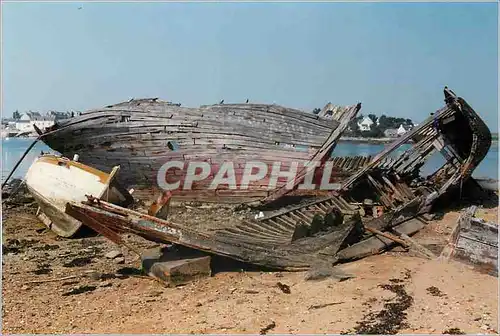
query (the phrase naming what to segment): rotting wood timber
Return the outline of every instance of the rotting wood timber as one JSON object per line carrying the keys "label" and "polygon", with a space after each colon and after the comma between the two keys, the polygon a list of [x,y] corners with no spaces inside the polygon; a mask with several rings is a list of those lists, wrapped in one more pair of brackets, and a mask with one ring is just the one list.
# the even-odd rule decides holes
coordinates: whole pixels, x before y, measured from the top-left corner
{"label": "rotting wood timber", "polygon": [[[382,205],[384,214],[380,217],[363,219],[366,226],[382,231],[391,230],[409,235],[414,233],[425,226],[418,216],[429,211],[436,200],[446,193],[461,188],[464,182],[470,179],[473,171],[486,155],[491,144],[491,134],[488,128],[473,109],[461,98],[446,87],[444,91],[446,105],[435,113],[418,127],[409,132],[377,154],[369,163],[344,182],[340,191],[336,192],[355,204],[362,204],[362,199],[371,198]],[[339,259],[344,260],[355,259],[388,248],[394,241],[366,232],[362,241],[347,248],[339,253]],[[419,175],[419,171],[429,157],[435,153],[443,155],[445,163],[432,174],[425,178]],[[402,144],[412,140],[412,146],[395,158],[390,158],[391,154]]]}
{"label": "rotting wood timber", "polygon": [[359,218],[348,218],[332,225],[320,227],[316,233],[310,234],[297,238],[294,233],[302,226],[297,225],[307,219],[290,216],[287,220],[279,221],[279,216],[260,221],[241,220],[234,228],[217,230],[213,232],[203,232],[192,228],[111,204],[89,196],[89,201],[84,204],[68,203],[66,209],[66,213],[81,221],[116,243],[121,243],[115,235],[119,233],[132,233],[153,241],[170,242],[246,262],[276,269],[293,270],[307,269],[319,263],[333,264],[337,262],[336,254],[355,229],[359,222]]}
{"label": "rotting wood timber", "polygon": [[[363,188],[369,186],[376,191],[381,202],[385,207],[393,209],[404,203],[417,197],[423,197],[425,206],[429,207],[433,201],[452,188],[460,188],[465,181],[471,177],[473,171],[485,157],[491,145],[491,133],[483,121],[464,99],[458,97],[446,87],[444,91],[446,106],[438,110],[420,125],[387,147],[373,158],[370,163],[359,170],[345,181],[342,187],[341,193],[356,194],[356,189]],[[447,162],[426,179],[420,176],[419,171],[429,157],[435,153],[440,153]],[[388,158],[401,144],[413,140],[413,145],[394,159]]]}
{"label": "rotting wood timber", "polygon": [[[263,266],[289,270],[309,268],[318,263],[335,263],[351,260],[382,251],[396,242],[391,233],[399,235],[411,235],[426,225],[418,216],[429,211],[434,201],[451,190],[460,188],[487,153],[491,142],[491,132],[473,109],[461,98],[446,87],[444,91],[446,105],[419,126],[391,144],[368,162],[364,159],[348,159],[339,165],[346,164],[358,170],[344,181],[341,190],[329,191],[322,196],[314,195],[294,201],[294,190],[284,192],[278,188],[260,199],[261,203],[252,208],[257,214],[255,218],[233,218],[231,227],[216,228],[208,231],[123,208],[91,197],[84,204],[68,203],[65,212],[119,244],[119,233],[134,233],[152,241],[173,243]],[[444,156],[446,162],[434,173],[426,177],[419,176],[420,169],[432,153],[438,153]],[[336,135],[335,129],[313,157],[323,161],[333,147]],[[401,154],[394,156],[395,150],[412,139],[412,146]],[[364,226],[371,228],[364,231]]]}
{"label": "rotting wood timber", "polygon": [[[322,159],[330,155],[337,141],[349,122],[360,110],[361,104],[343,107],[329,104],[317,115],[276,105],[254,104],[221,104],[189,108],[155,99],[133,99],[129,101],[86,112],[73,118],[56,123],[41,139],[50,147],[66,156],[78,154],[81,162],[99,169],[120,165],[121,169],[119,180],[122,185],[135,189],[135,197],[150,198],[159,191],[158,174],[169,182],[181,181],[180,189],[173,190],[174,198],[230,203],[248,202],[263,199],[287,183],[279,178],[274,188],[269,188],[268,183],[272,178],[270,170],[260,181],[251,181],[247,189],[239,189],[245,162],[260,161],[270,166],[278,161],[284,171],[295,163],[305,167],[314,159]],[[210,163],[210,175],[202,181],[195,181],[190,188],[183,188],[187,171],[174,167],[165,172],[164,176],[159,172],[163,164],[180,160],[186,165],[193,161]],[[214,173],[226,162],[233,162],[236,177],[235,184],[209,188],[214,179]],[[333,182],[341,182],[360,166],[338,164],[333,167]]]}
{"label": "rotting wood timber", "polygon": [[475,266],[480,270],[491,275],[498,276],[498,224],[488,222],[480,218],[480,216],[476,216],[477,206],[471,206],[463,211],[458,219],[455,227],[450,235],[448,245],[443,251],[441,255],[442,260],[454,259]]}

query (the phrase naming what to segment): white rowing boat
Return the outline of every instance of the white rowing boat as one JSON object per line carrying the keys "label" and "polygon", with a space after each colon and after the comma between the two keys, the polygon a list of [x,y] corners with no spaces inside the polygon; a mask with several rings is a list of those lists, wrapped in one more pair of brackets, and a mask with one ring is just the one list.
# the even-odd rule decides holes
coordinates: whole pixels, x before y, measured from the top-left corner
{"label": "white rowing boat", "polygon": [[112,171],[108,174],[70,159],[49,154],[51,155],[43,155],[36,159],[29,169],[26,176],[26,186],[39,205],[38,217],[52,230],[60,236],[71,237],[81,228],[82,223],[65,214],[65,207],[68,202],[80,202],[88,200],[86,195],[91,195],[95,197],[118,205],[127,206],[133,202],[132,196],[115,181],[115,176],[119,169],[119,166],[114,167]]}

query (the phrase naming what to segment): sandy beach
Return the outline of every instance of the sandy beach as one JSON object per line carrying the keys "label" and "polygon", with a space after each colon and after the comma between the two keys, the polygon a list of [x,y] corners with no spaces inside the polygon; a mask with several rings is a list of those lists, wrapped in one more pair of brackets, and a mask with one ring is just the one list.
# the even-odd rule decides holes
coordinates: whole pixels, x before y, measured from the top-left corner
{"label": "sandy beach", "polygon": [[[496,333],[498,329],[498,278],[482,273],[470,266],[455,262],[444,262],[424,259],[396,247],[391,251],[342,265],[341,268],[356,277],[340,282],[331,278],[319,281],[305,281],[305,272],[265,272],[242,269],[243,265],[226,260],[219,261],[212,277],[199,280],[181,287],[166,288],[154,280],[139,276],[140,259],[100,236],[91,236],[75,239],[60,239],[41,224],[34,215],[37,208],[31,205],[3,210],[3,333],[219,333],[437,333]],[[447,238],[459,215],[459,211],[449,211],[442,219],[433,221],[414,236],[418,242],[438,253],[446,243]],[[483,218],[497,222],[497,208],[479,209]],[[115,250],[122,251],[124,258],[109,259],[104,255]],[[285,293],[276,286],[278,282],[290,286],[290,294]],[[153,245],[137,240],[137,245],[144,248]]]}

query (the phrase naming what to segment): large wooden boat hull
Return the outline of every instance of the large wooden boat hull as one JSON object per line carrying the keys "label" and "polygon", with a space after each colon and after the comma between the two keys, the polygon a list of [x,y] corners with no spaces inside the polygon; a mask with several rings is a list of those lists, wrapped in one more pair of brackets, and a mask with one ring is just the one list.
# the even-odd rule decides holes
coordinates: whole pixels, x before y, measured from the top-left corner
{"label": "large wooden boat hull", "polygon": [[[270,167],[278,161],[284,171],[294,164],[304,167],[336,130],[338,138],[347,126],[347,122],[356,116],[362,106],[339,107],[329,104],[317,115],[274,105],[246,104],[224,104],[191,108],[185,108],[155,99],[140,99],[85,112],[81,115],[54,125],[42,139],[50,147],[66,156],[79,155],[80,161],[104,171],[116,165],[121,165],[120,182],[128,188],[134,188],[136,197],[146,194],[149,199],[158,189],[158,175],[165,162],[180,161],[187,165],[191,162],[209,162],[212,171],[218,171],[224,163],[232,162],[236,176],[235,184],[210,189],[209,185],[213,182],[216,173],[212,173],[205,180],[194,183],[188,190],[182,187],[174,191],[174,196],[190,199],[223,202],[242,202],[262,199],[286,183],[280,179],[273,188],[269,188],[270,171],[263,180],[251,184],[245,189],[240,188],[245,162],[261,162]],[[354,167],[336,167],[331,182],[341,182],[353,172]],[[163,177],[168,181],[173,180],[185,181],[186,169],[170,169]],[[335,146],[335,141],[330,148]]]}
{"label": "large wooden boat hull", "polygon": [[27,187],[40,207],[38,216],[47,226],[57,234],[64,237],[72,237],[80,228],[83,224],[64,213],[66,203],[72,201],[80,202],[86,199],[86,195],[91,195],[115,204],[127,205],[133,201],[129,193],[114,181],[114,176],[118,169],[114,169],[112,173],[108,174],[75,161],[52,155],[42,155],[30,167],[25,177]]}

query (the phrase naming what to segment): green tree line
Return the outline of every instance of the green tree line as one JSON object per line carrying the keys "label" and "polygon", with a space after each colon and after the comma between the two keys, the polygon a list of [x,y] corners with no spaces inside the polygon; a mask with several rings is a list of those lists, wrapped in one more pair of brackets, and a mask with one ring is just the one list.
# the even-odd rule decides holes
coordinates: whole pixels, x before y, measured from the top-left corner
{"label": "green tree line", "polygon": [[[413,121],[409,118],[393,117],[381,115],[378,121],[378,126],[377,123],[377,116],[374,114],[368,114],[368,116],[373,122],[370,131],[361,131],[357,125],[364,119],[364,115],[360,114],[354,119],[349,123],[349,129],[346,133],[346,135],[357,137],[370,137],[374,138],[385,137],[384,132],[388,129],[398,129],[401,124],[405,127],[413,127],[414,125]],[[322,110],[316,107],[313,111],[314,114],[317,114]]]}

